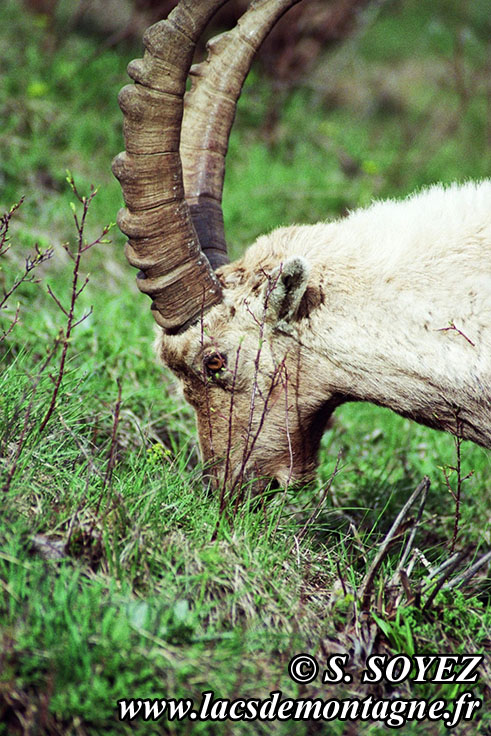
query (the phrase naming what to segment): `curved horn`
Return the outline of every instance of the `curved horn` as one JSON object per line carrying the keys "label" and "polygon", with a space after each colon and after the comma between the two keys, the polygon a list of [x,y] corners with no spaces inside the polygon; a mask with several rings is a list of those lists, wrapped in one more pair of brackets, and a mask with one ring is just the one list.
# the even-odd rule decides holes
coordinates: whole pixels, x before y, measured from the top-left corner
{"label": "curved horn", "polygon": [[208,42],[208,59],[190,68],[193,81],[192,89],[186,93],[180,150],[183,167],[185,195],[202,249],[214,269],[228,262],[221,203],[225,170],[225,162],[230,132],[234,121],[236,105],[255,53],[273,26],[286,11],[301,0],[255,0],[239,20],[236,27]]}
{"label": "curved horn", "polygon": [[221,301],[221,289],[212,269],[227,261],[221,204],[225,159],[236,103],[256,50],[279,17],[300,0],[255,0],[234,29],[209,43],[209,59],[192,69],[195,80],[192,90],[186,96],[186,113],[183,122],[183,101],[185,86],[196,43],[210,18],[228,0],[182,0],[166,19],[149,28],[144,37],[145,53],[143,59],[131,62],[127,70],[136,83],[122,89],[118,100],[124,114],[124,131],[127,150],[114,159],[113,172],[121,183],[127,208],[120,211],[118,221],[120,228],[129,238],[126,248],[126,255],[131,264],[139,268],[138,287],[153,298],[152,308],[156,321],[170,333],[181,331],[196,320],[202,312]]}
{"label": "curved horn", "polygon": [[124,131],[126,150],[113,161],[113,172],[121,183],[127,208],[120,211],[118,218],[119,227],[130,238],[125,252],[130,263],[140,269],[138,287],[153,298],[152,310],[157,322],[170,333],[181,330],[201,313],[221,300],[220,286],[207,259],[203,256],[184,196],[179,148],[185,86],[196,42],[211,17],[227,0],[182,0],[168,18],[147,29],[144,38],[145,51],[144,58],[130,63],[128,73],[136,82],[121,89],[119,101],[124,117]]}

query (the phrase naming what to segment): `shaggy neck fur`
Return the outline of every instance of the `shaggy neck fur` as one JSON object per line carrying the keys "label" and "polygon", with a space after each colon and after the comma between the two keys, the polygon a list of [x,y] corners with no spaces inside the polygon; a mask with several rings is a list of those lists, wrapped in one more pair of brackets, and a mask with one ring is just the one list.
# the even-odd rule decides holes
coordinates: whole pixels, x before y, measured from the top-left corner
{"label": "shaggy neck fur", "polygon": [[300,343],[320,361],[318,375],[326,377],[326,395],[336,392],[345,400],[364,400],[388,407],[403,415],[437,428],[445,429],[481,444],[491,447],[491,182],[447,188],[434,187],[401,202],[384,202],[356,212],[340,222],[277,230],[267,238],[270,252],[266,254],[262,237],[251,250],[250,257],[257,262],[263,255],[269,262],[276,249],[280,260],[301,254],[311,265],[310,284],[319,291],[321,305],[312,311],[297,334]]}

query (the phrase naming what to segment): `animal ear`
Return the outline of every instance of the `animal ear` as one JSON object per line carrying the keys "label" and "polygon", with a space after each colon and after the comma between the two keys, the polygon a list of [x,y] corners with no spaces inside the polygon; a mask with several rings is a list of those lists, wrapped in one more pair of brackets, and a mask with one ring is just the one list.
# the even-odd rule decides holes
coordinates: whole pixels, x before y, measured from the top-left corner
{"label": "animal ear", "polygon": [[295,319],[299,306],[307,287],[310,270],[310,265],[305,258],[297,256],[289,259],[274,269],[268,281],[264,296],[266,313],[271,320],[285,326]]}

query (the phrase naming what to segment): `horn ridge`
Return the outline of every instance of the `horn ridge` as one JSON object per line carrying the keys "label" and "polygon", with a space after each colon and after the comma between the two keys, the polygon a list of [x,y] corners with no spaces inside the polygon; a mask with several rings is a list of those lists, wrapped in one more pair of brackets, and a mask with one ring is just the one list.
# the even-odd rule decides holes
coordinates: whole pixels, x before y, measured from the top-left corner
{"label": "horn ridge", "polygon": [[230,133],[235,116],[236,104],[257,49],[276,22],[286,11],[301,0],[257,0],[252,2],[233,29],[210,40],[207,45],[208,55],[204,61],[191,67],[192,86],[185,96],[180,148],[183,169],[185,196],[203,250],[214,268],[228,261],[221,202],[225,170],[225,161]]}
{"label": "horn ridge", "polygon": [[144,58],[129,63],[128,72],[134,82],[120,90],[119,101],[124,117],[123,128],[126,150],[114,159],[113,170],[121,184],[126,207],[119,212],[118,224],[129,239],[125,251],[129,262],[140,270],[137,280],[139,288],[153,298],[152,311],[157,322],[169,333],[183,331],[207,310],[222,300],[221,287],[213,269],[228,261],[221,204],[226,154],[237,101],[256,50],[279,17],[300,0],[254,0],[233,29],[208,43],[208,59],[191,69],[192,88],[185,93],[196,43],[210,19],[228,0],[181,0],[167,18],[153,25],[144,34]]}
{"label": "horn ridge", "polygon": [[153,298],[152,312],[157,322],[168,332],[175,333],[199,317],[201,313],[221,301],[221,288],[211,266],[203,255],[184,195],[182,169],[179,148],[185,86],[196,42],[211,17],[228,0],[182,0],[168,18],[147,29],[144,38],[144,58],[130,63],[127,71],[135,83],[123,88],[118,99],[124,116],[123,128],[126,151],[115,158],[112,170],[121,183],[126,206],[118,214],[118,224],[129,239],[126,251],[129,261],[141,271],[137,280],[138,287]]}

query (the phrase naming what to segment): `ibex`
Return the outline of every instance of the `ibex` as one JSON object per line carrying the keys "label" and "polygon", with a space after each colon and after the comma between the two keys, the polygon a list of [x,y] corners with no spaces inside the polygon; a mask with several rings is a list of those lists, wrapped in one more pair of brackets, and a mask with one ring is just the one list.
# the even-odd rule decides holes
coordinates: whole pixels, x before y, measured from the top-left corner
{"label": "ibex", "polygon": [[[336,222],[281,228],[257,240],[238,261],[228,264],[221,206],[225,156],[238,97],[255,51],[276,20],[299,0],[255,0],[232,31],[210,42],[208,60],[190,69],[195,44],[211,16],[227,0],[182,0],[169,16],[146,31],[144,59],[131,62],[128,72],[136,83],[120,91],[127,151],[116,158],[112,169],[122,184],[127,209],[120,210],[119,226],[129,238],[125,255],[139,269],[138,286],[153,298],[152,311],[160,328],[159,355],[181,381],[186,399],[195,408],[203,461],[211,467],[214,485],[231,490],[251,481],[254,492],[267,486],[283,487],[310,479],[315,469],[320,438],[334,409],[346,401],[369,401],[425,424],[491,447],[491,180],[447,187],[434,186],[403,201],[377,202]],[[192,89],[184,94],[189,70],[193,78]]]}

